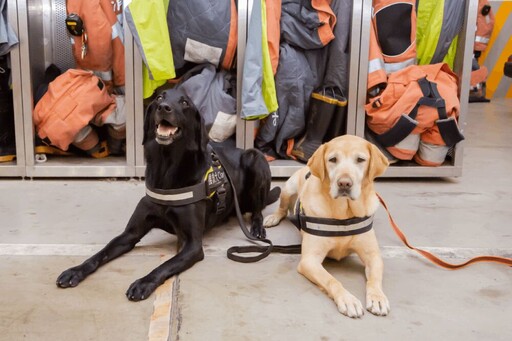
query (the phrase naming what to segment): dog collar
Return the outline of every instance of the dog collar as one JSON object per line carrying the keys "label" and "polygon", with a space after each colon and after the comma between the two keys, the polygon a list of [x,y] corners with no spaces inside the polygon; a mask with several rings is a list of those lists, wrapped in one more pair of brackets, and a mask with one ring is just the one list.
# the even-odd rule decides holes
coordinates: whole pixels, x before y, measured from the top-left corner
{"label": "dog collar", "polygon": [[373,225],[373,216],[356,217],[345,219],[340,219],[326,218],[306,216],[303,211],[302,205],[298,199],[295,208],[295,215],[288,218],[294,223],[297,228],[313,235],[329,237],[358,235],[371,230]]}

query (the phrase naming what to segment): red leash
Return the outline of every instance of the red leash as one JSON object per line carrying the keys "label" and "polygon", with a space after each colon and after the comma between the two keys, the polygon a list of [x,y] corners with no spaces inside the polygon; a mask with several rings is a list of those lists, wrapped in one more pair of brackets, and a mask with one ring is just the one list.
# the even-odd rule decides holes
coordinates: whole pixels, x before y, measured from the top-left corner
{"label": "red leash", "polygon": [[470,259],[463,263],[458,264],[454,264],[446,262],[429,252],[415,247],[409,244],[404,233],[400,229],[392,217],[386,204],[382,198],[378,193],[377,196],[379,198],[380,202],[386,210],[390,223],[393,229],[397,235],[408,248],[413,250],[419,253],[433,263],[444,268],[452,270],[458,269],[478,262],[494,262],[507,265],[512,267],[512,258],[496,256],[484,255],[475,257]]}

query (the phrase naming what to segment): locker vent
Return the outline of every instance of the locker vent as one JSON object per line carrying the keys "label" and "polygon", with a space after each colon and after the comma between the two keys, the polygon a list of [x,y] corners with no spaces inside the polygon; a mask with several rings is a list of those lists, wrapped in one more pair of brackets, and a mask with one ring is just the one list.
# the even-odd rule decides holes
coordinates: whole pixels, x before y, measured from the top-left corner
{"label": "locker vent", "polygon": [[52,0],[52,21],[53,23],[52,27],[53,49],[53,62],[63,71],[75,67],[74,59],[72,54],[70,38],[65,25],[66,11],[66,4],[65,0]]}

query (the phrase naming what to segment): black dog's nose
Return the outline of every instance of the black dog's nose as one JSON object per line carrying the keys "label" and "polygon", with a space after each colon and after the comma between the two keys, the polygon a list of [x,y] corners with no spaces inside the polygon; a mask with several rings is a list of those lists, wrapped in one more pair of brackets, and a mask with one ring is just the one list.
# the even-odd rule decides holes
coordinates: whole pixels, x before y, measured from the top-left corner
{"label": "black dog's nose", "polygon": [[157,111],[162,111],[171,112],[172,110],[170,106],[166,104],[159,104],[157,108],[159,110]]}
{"label": "black dog's nose", "polygon": [[346,178],[338,180],[337,184],[338,184],[339,189],[346,190],[351,188],[353,184],[352,180],[348,178]]}

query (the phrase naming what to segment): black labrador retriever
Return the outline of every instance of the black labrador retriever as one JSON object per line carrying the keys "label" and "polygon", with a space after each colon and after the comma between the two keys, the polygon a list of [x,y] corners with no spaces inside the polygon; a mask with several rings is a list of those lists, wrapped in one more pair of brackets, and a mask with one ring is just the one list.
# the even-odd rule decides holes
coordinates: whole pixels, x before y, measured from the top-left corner
{"label": "black labrador retriever", "polygon": [[279,186],[271,190],[271,175],[268,163],[262,153],[254,149],[244,150],[224,145],[210,146],[201,115],[181,89],[171,89],[162,92],[148,107],[145,117],[143,142],[146,160],[146,195],[140,200],[123,233],[113,239],[100,251],[81,264],[65,271],[57,278],[57,286],[63,288],[74,287],[104,264],[129,251],[153,228],[159,228],[177,236],[179,251],[175,256],[132,284],[126,292],[128,299],[134,301],[144,300],[168,278],[189,268],[204,258],[202,242],[205,231],[227,220],[234,212],[234,201],[232,188],[225,171],[233,182],[241,211],[252,213],[251,234],[256,237],[265,238],[262,209],[279,198]]}

